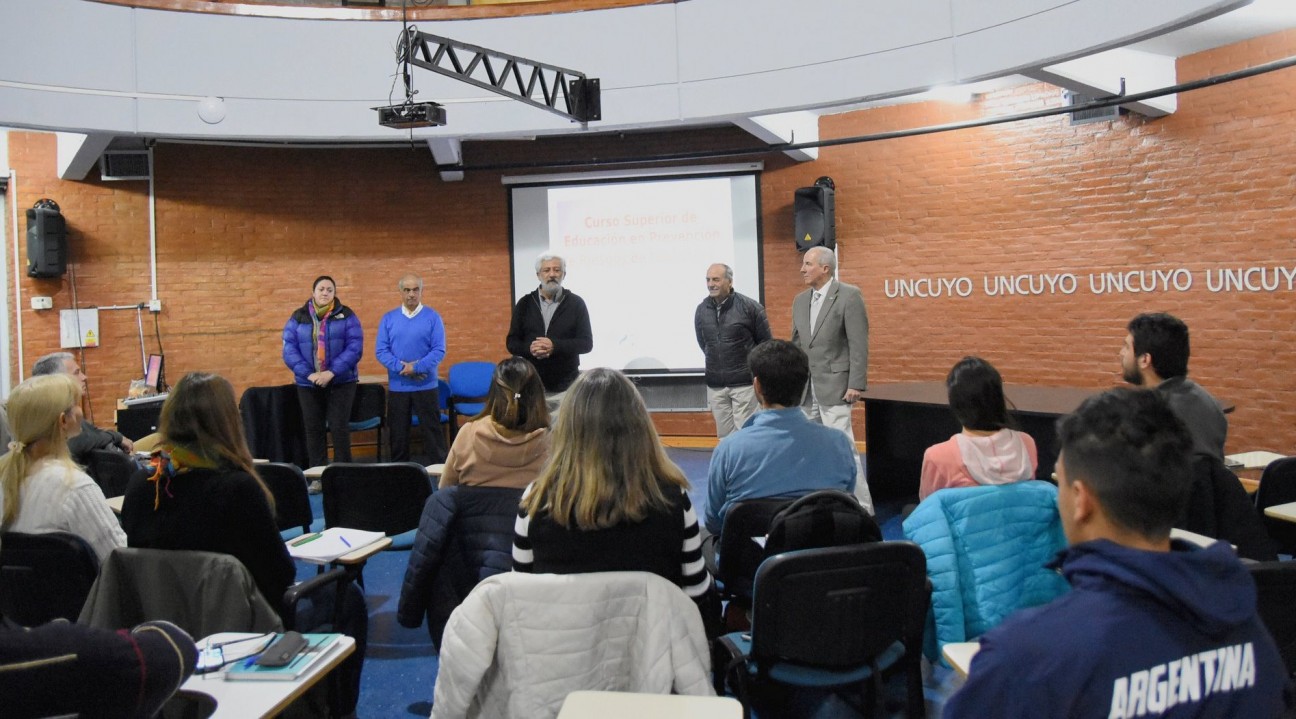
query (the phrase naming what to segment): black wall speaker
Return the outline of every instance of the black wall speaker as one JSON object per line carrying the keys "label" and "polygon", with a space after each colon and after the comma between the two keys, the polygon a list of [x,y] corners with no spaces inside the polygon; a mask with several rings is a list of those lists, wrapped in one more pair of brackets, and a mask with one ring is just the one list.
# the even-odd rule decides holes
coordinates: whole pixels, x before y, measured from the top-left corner
{"label": "black wall speaker", "polygon": [[38,278],[53,278],[60,277],[66,272],[67,248],[67,237],[66,222],[57,205],[52,200],[42,199],[32,208],[26,211],[27,226],[28,276]]}
{"label": "black wall speaker", "polygon": [[818,184],[812,187],[799,188],[795,190],[794,203],[794,230],[797,249],[802,252],[816,246],[821,246],[831,249],[835,247],[835,190],[829,186]]}

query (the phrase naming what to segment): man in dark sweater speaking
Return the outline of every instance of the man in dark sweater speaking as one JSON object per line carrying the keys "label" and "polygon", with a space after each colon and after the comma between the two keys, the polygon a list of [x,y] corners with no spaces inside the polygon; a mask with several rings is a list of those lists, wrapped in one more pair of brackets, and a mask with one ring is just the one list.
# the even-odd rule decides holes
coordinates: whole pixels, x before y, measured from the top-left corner
{"label": "man in dark sweater speaking", "polygon": [[563,395],[579,373],[580,355],[590,352],[593,347],[592,332],[588,310],[582,298],[562,287],[566,272],[566,262],[561,256],[546,252],[536,259],[536,272],[540,285],[536,290],[523,296],[515,305],[507,340],[507,349],[511,354],[527,358],[534,364],[543,383],[550,415],[555,415]]}

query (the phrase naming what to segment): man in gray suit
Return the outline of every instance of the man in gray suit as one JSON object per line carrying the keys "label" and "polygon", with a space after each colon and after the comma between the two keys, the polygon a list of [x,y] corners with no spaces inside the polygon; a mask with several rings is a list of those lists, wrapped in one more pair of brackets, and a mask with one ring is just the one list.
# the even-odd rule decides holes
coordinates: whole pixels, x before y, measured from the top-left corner
{"label": "man in gray suit", "polygon": [[800,272],[808,288],[794,298],[792,341],[809,356],[811,381],[802,406],[808,418],[842,430],[854,441],[850,410],[866,388],[868,352],[868,319],[860,288],[834,280],[836,261],[834,253],[826,247],[813,247],[805,252]]}

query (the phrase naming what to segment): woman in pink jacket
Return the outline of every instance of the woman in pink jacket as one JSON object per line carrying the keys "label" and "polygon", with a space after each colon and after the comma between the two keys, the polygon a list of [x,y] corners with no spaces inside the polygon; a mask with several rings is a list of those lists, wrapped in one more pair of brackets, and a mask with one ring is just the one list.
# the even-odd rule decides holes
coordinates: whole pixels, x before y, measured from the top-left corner
{"label": "woman in pink jacket", "polygon": [[963,430],[944,442],[928,448],[924,454],[919,491],[920,500],[943,488],[1004,484],[1032,479],[1037,465],[1037,452],[1034,440],[1028,435],[1012,428],[1000,374],[990,363],[978,357],[968,356],[956,363],[947,376],[948,399],[951,409]]}

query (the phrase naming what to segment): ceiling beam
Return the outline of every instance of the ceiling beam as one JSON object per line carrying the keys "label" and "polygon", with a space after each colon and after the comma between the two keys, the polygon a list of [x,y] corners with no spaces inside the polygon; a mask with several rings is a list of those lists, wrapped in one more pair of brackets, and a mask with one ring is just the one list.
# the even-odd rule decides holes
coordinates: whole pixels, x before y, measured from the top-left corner
{"label": "ceiling beam", "polygon": [[[438,166],[453,166],[462,164],[462,146],[460,138],[448,137],[434,137],[427,140],[428,146]],[[466,174],[462,171],[441,171],[440,175],[442,182],[462,182]]]}
{"label": "ceiling beam", "polygon": [[[1120,48],[1024,72],[1027,76],[1091,97],[1099,98],[1115,96],[1121,93],[1134,94],[1177,84],[1176,58],[1140,51]],[[1128,110],[1150,117],[1159,117],[1171,114],[1177,109],[1177,95],[1172,94],[1139,102],[1120,105]]]}
{"label": "ceiling beam", "polygon": [[83,181],[113,140],[114,135],[101,133],[87,135],[78,133],[56,132],[58,177],[63,180],[74,181]]}
{"label": "ceiling beam", "polygon": [[[814,142],[819,139],[819,115],[810,112],[801,111],[738,119],[734,124],[770,145]],[[818,159],[818,148],[785,151],[789,157],[800,162],[812,161]]]}

